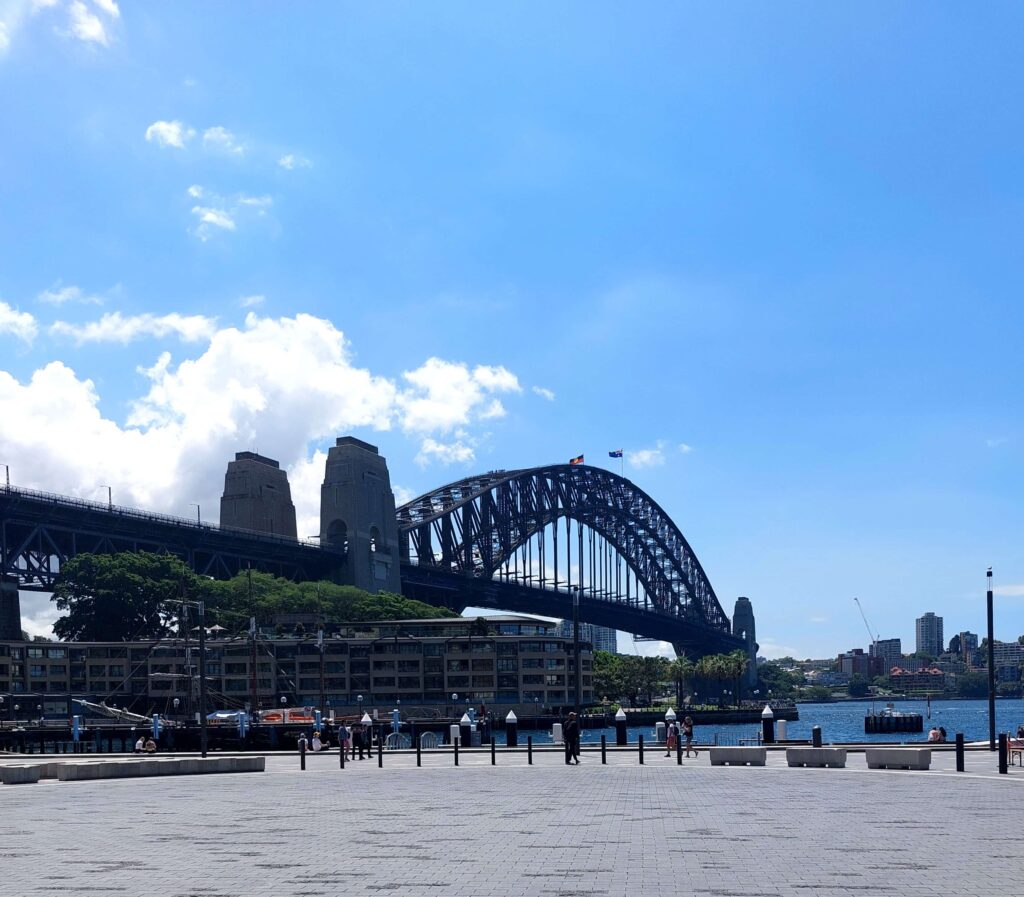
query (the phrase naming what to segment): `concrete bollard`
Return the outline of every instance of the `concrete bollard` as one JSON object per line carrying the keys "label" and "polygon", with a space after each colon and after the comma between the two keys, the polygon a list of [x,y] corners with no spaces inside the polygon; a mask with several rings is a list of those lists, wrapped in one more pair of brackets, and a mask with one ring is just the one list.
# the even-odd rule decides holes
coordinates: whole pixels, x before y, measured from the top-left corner
{"label": "concrete bollard", "polygon": [[561,723],[553,723],[552,728],[552,738],[553,744],[563,744],[563,728]]}
{"label": "concrete bollard", "polygon": [[616,740],[616,745],[621,747],[627,745],[627,720],[625,712],[620,707],[615,716]]}
{"label": "concrete bollard", "polygon": [[822,735],[820,726],[814,726],[812,729],[812,746],[817,748],[822,746]]}
{"label": "concrete bollard", "polygon": [[517,747],[518,743],[518,725],[517,718],[514,712],[510,711],[506,718],[506,743],[508,747]]}
{"label": "concrete bollard", "polygon": [[780,741],[787,741],[787,722],[784,718],[777,721],[777,739]]}
{"label": "concrete bollard", "polygon": [[963,733],[957,733],[955,738],[956,748],[956,771],[961,772],[965,771],[965,758],[964,737]]}
{"label": "concrete bollard", "polygon": [[655,725],[655,731],[656,743],[660,745],[666,743],[667,738],[666,731],[666,723],[659,721]]}
{"label": "concrete bollard", "polygon": [[762,742],[765,744],[775,744],[775,725],[774,714],[770,706],[766,704],[761,714],[762,726]]}
{"label": "concrete bollard", "polygon": [[449,743],[454,744],[460,737],[460,727],[456,724],[451,724],[449,727]]}

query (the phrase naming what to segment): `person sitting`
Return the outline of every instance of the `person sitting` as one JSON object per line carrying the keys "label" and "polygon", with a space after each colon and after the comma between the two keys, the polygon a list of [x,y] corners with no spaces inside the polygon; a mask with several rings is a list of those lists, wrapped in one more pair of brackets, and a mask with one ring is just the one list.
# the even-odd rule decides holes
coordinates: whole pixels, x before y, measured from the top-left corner
{"label": "person sitting", "polygon": [[145,748],[145,735],[140,735],[134,746],[134,753],[142,753]]}
{"label": "person sitting", "polygon": [[933,726],[929,731],[927,741],[931,743],[936,743],[940,741],[940,734],[939,729]]}
{"label": "person sitting", "polygon": [[1017,727],[1016,737],[1020,739],[1024,739],[1024,724],[1022,724]]}
{"label": "person sitting", "polygon": [[320,752],[323,748],[323,743],[319,732],[314,732],[313,735],[311,745],[313,752]]}
{"label": "person sitting", "polygon": [[145,741],[144,749],[147,754],[151,754],[157,752],[157,745],[155,740],[151,737]]}
{"label": "person sitting", "polygon": [[947,732],[943,726],[939,726],[939,743],[947,743]]}

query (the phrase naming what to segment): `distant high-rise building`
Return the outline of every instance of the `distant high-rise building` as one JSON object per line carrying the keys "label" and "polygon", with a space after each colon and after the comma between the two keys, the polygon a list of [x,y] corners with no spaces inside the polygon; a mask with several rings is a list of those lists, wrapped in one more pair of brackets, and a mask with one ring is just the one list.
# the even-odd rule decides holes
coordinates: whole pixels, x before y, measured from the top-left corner
{"label": "distant high-rise building", "polygon": [[943,652],[945,645],[943,633],[943,618],[937,616],[932,612],[927,612],[921,618],[916,619],[916,651],[926,653],[936,657]]}
{"label": "distant high-rise building", "polygon": [[[580,640],[591,644],[594,651],[606,651],[612,653],[617,653],[617,631],[611,628],[580,622]],[[573,625],[571,620],[561,620],[556,629],[556,634],[562,638],[573,638]]]}
{"label": "distant high-rise building", "polygon": [[869,652],[871,656],[879,658],[879,663],[883,670],[883,674],[887,674],[892,667],[901,665],[902,659],[902,649],[900,637],[890,639],[879,639],[870,647]]}

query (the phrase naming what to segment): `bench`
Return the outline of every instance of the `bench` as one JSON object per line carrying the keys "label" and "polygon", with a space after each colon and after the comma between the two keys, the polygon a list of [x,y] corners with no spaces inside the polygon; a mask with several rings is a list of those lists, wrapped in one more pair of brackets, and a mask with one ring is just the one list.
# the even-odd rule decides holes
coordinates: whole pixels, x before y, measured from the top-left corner
{"label": "bench", "polygon": [[931,750],[927,748],[900,747],[865,748],[865,758],[869,769],[891,769],[926,770],[930,769]]}
{"label": "bench", "polygon": [[9,785],[31,783],[35,783],[39,782],[41,769],[38,765],[2,765],[0,768],[0,781],[5,785]]}
{"label": "bench", "polygon": [[243,772],[261,772],[265,770],[265,757],[251,755],[238,757],[216,757],[177,759],[169,758],[137,760],[106,761],[91,763],[63,763],[57,771],[58,781],[76,781],[97,779]]}
{"label": "bench", "polygon": [[787,764],[791,767],[804,767],[845,768],[847,752],[844,748],[788,747],[786,751]]}
{"label": "bench", "polygon": [[767,750],[762,747],[709,747],[710,762],[712,766],[733,765],[765,766]]}

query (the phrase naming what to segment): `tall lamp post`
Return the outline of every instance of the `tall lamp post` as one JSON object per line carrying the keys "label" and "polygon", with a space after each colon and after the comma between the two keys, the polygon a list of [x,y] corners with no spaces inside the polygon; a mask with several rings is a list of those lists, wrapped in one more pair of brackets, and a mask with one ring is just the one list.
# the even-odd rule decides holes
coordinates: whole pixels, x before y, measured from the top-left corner
{"label": "tall lamp post", "polygon": [[574,709],[578,720],[580,714],[581,694],[580,644],[579,637],[579,612],[580,588],[577,584],[574,588],[573,597],[573,638],[574,660]]}
{"label": "tall lamp post", "polygon": [[989,744],[990,751],[996,751],[995,688],[994,649],[993,593],[992,586],[992,568],[988,567],[986,575],[987,585],[986,599],[987,607],[987,634],[988,638],[987,653],[988,679]]}

